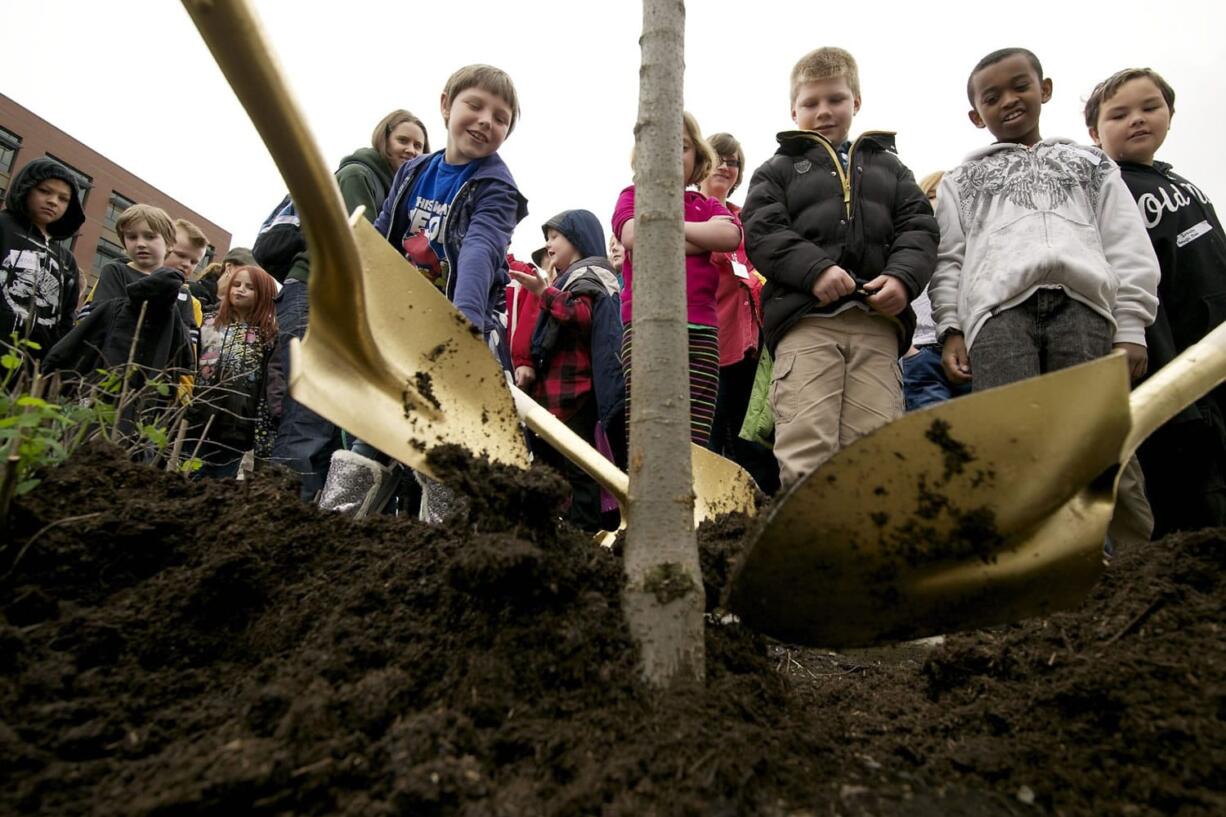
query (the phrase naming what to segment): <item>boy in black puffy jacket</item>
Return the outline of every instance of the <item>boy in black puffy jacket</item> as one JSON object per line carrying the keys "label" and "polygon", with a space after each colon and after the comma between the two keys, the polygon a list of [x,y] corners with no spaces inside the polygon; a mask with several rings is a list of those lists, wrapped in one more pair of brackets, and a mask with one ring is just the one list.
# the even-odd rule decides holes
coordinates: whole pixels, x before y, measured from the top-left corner
{"label": "boy in black puffy jacket", "polygon": [[779,151],[754,173],[742,213],[747,254],[767,280],[762,296],[766,341],[775,358],[770,397],[775,419],[775,452],[784,486],[798,481],[856,439],[903,415],[903,399],[898,358],[909,346],[915,320],[909,304],[926,285],[935,266],[938,232],[931,205],[895,152],[892,132],[868,132],[849,142],[850,123],[860,107],[859,73],[854,58],[843,49],[826,47],[804,56],[792,70],[792,119],[801,130],[779,133]]}

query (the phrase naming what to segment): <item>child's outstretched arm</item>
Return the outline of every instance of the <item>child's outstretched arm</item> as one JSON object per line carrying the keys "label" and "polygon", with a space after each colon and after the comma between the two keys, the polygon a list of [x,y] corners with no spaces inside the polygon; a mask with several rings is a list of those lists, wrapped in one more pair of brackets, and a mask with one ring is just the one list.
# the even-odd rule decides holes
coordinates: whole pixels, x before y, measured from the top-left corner
{"label": "child's outstretched arm", "polygon": [[511,269],[508,273],[527,290],[540,299],[541,309],[559,322],[573,325],[585,332],[590,330],[592,319],[592,306],[590,298],[570,292],[566,292],[546,283],[544,279],[538,275]]}
{"label": "child's outstretched arm", "polygon": [[970,382],[972,375],[967,351],[958,314],[959,293],[966,247],[966,238],[961,219],[957,186],[952,171],[943,177],[938,187],[936,217],[940,235],[935,269],[927,286],[939,339],[943,339],[942,361],[947,377],[954,383]]}
{"label": "child's outstretched arm", "polygon": [[1157,288],[1160,277],[1160,268],[1146,229],[1134,200],[1115,164],[1104,159],[1104,163],[1110,165],[1105,170],[1099,199],[1097,217],[1102,246],[1108,263],[1116,274],[1119,284],[1112,313],[1117,325],[1112,345],[1127,352],[1131,376],[1135,381],[1144,375],[1148,366],[1145,336],[1145,328],[1154,322],[1157,308]]}
{"label": "child's outstretched arm", "polygon": [[484,183],[484,188],[475,194],[474,210],[452,273],[456,278],[453,303],[476,327],[483,330],[489,306],[489,294],[495,278],[504,263],[512,234],[519,217],[520,198],[516,190],[510,185],[497,180]]}

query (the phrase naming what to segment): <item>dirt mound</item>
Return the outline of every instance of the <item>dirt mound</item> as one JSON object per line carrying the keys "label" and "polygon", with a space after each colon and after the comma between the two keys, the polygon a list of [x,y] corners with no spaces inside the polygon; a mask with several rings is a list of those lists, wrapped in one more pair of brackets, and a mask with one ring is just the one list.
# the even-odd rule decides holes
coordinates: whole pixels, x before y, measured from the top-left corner
{"label": "dirt mound", "polygon": [[[105,448],[89,448],[19,502],[0,561],[0,813],[120,815],[257,814],[572,815],[984,815],[1219,814],[1226,811],[1226,648],[1222,645],[1224,532],[1174,538],[1121,555],[1081,611],[950,640],[922,662],[882,663],[776,645],[735,625],[709,624],[707,687],[654,698],[637,685],[631,641],[619,615],[620,567],[615,554],[550,521],[560,493],[556,479],[537,471],[522,479],[451,460],[454,475],[487,491],[465,517],[436,528],[397,518],[354,522],[308,509],[275,477],[240,483],[191,483],[123,461]],[[710,597],[716,597],[744,524],[727,518],[704,532],[704,569]]]}

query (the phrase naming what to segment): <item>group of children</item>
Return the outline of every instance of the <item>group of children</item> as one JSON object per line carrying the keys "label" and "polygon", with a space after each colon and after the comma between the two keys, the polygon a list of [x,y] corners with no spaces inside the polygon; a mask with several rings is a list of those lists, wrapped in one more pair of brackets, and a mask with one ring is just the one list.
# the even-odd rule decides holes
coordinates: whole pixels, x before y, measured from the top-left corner
{"label": "group of children", "polygon": [[120,214],[115,226],[128,258],[106,264],[89,292],[80,293],[80,274],[65,241],[85,222],[75,179],[63,166],[51,158],[38,158],[25,165],[15,176],[0,222],[0,289],[3,293],[0,322],[6,343],[18,350],[28,370],[60,375],[81,399],[92,399],[90,389],[116,374],[126,400],[116,426],[132,434],[148,423],[151,411],[191,432],[202,462],[201,476],[234,476],[244,452],[252,449],[268,383],[268,359],[276,337],[273,310],[275,283],[244,250],[228,255],[209,279],[221,284],[211,290],[203,280],[193,289],[187,282],[204,255],[208,240],[196,226],[184,220],[173,221],[162,208],[137,203]]}
{"label": "group of children", "polygon": [[[994,51],[973,67],[967,81],[970,121],[994,140],[951,170],[916,180],[895,151],[893,132],[850,133],[862,99],[857,65],[849,52],[827,46],[802,57],[790,75],[793,129],[778,134],[779,150],[753,173],[743,209],[726,200],[742,181],[745,155],[729,133],[704,139],[693,116],[685,113],[682,140],[691,439],[739,461],[767,491],[802,480],[851,442],[911,409],[1124,351],[1134,382],[1161,366],[1226,318],[1226,236],[1206,195],[1155,158],[1174,113],[1174,90],[1149,68],[1120,71],[1095,88],[1084,109],[1093,147],[1041,135],[1041,113],[1053,90],[1037,56],[1022,47]],[[363,204],[376,229],[449,298],[481,334],[512,380],[609,457],[624,466],[633,338],[635,215],[633,184],[613,204],[608,245],[600,218],[585,210],[566,210],[542,224],[544,244],[528,265],[506,255],[513,231],[526,215],[526,201],[498,152],[520,115],[511,77],[491,66],[473,65],[453,73],[440,99],[447,145],[431,153],[424,123],[402,110],[377,126],[368,155],[343,162],[337,176],[350,209]],[[294,402],[270,372],[285,368],[275,340],[301,336],[306,324],[309,254],[302,248],[280,288],[259,266],[245,264],[221,281],[217,312],[202,324],[197,304],[168,254],[191,260],[192,235],[140,205],[120,220],[129,262],[105,270],[80,323],[69,333],[76,299],[76,265],[54,240],[72,233],[82,220],[72,178],[50,160],[36,160],[19,176],[2,217],[4,316],[12,328],[43,344],[62,338],[45,363],[63,367],[81,348],[95,324],[152,312],[183,330],[157,349],[199,348],[193,367],[205,384],[221,383],[223,371],[255,386],[225,414],[279,416],[269,454],[303,476],[303,495],[331,508],[370,511],[405,501],[396,465]],[[1184,411],[1139,450],[1154,532],[1226,524],[1226,399],[1221,388]],[[599,488],[561,455],[538,443],[536,455],[563,470],[574,490],[567,516],[584,529],[605,525]],[[773,451],[745,439],[741,421],[765,409],[773,417]],[[239,435],[222,444],[231,454],[249,438]],[[222,457],[216,472],[229,474],[235,462]],[[423,479],[426,498],[444,489]],[[332,467],[332,451],[352,447]]]}

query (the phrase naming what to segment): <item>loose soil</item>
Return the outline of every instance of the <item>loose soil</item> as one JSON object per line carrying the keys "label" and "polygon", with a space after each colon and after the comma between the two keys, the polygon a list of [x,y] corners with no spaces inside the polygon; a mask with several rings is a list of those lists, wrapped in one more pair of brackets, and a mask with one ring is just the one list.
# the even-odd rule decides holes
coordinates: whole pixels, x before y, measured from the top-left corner
{"label": "loose soil", "polygon": [[[633,648],[619,614],[620,566],[617,555],[550,521],[563,490],[556,477],[538,470],[521,477],[452,460],[463,490],[482,489],[464,517],[438,528],[403,519],[348,520],[309,509],[275,474],[243,482],[194,483],[126,462],[104,447],[83,451],[19,501],[0,556],[0,814],[111,815],[967,815],[1218,815],[1226,813],[1226,649],[1223,640],[1225,530],[1183,535],[1120,554],[1082,609],[1010,627],[950,637],[942,647],[907,661],[791,649],[711,616],[706,686],[654,697],[637,683]],[[745,528],[741,519],[727,518],[701,532],[707,598],[718,599]]]}

